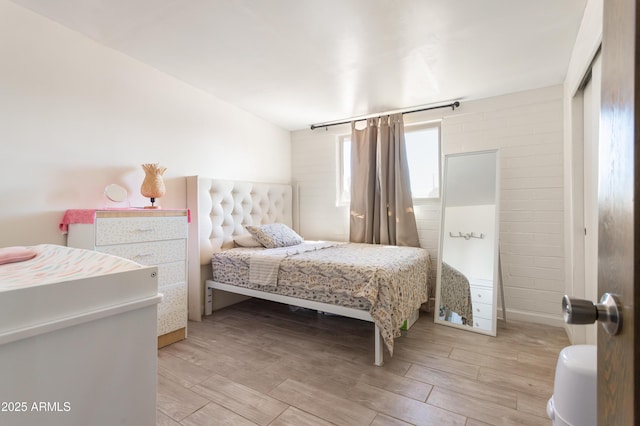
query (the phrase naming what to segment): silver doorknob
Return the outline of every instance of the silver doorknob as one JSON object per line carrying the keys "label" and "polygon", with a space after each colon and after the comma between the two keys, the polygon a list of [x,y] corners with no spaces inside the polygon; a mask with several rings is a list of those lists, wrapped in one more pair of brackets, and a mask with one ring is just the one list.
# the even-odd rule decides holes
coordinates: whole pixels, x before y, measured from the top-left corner
{"label": "silver doorknob", "polygon": [[572,298],[567,295],[563,296],[562,306],[564,321],[569,324],[591,324],[599,320],[606,332],[610,334],[615,335],[620,332],[622,325],[622,313],[621,305],[617,296],[606,292],[602,297],[599,304],[594,304],[588,300]]}

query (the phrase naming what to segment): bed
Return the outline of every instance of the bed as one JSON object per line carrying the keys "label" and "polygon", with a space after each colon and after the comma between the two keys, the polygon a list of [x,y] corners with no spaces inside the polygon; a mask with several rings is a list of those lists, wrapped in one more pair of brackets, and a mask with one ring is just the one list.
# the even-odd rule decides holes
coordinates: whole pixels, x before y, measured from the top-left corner
{"label": "bed", "polygon": [[[290,185],[227,181],[193,176],[187,178],[187,198],[192,217],[189,242],[189,314],[191,320],[200,320],[202,315],[224,306],[218,301],[224,296],[218,291],[270,300],[373,322],[375,334],[374,364],[383,365],[383,344],[392,356],[394,338],[399,336],[401,325],[428,299],[430,257],[426,250],[418,248],[380,246],[326,242],[306,242],[300,246],[317,245],[300,253],[285,253],[298,249],[298,245],[271,248],[253,247],[236,248],[238,238],[247,235],[247,225],[263,228],[272,224],[292,226],[292,190]],[[277,257],[279,262],[274,283],[262,284],[251,280],[251,262],[257,257]]]}
{"label": "bed", "polygon": [[[107,254],[55,245],[44,244],[36,246],[5,248],[0,250],[0,271],[0,375],[3,379],[0,385],[0,398],[3,402],[2,424],[46,424],[51,425],[90,424],[97,419],[104,424],[138,425],[155,423],[156,408],[157,353],[156,344],[156,308],[162,297],[158,293],[156,267],[144,267],[136,263]],[[12,255],[30,252],[30,257],[17,258]]]}

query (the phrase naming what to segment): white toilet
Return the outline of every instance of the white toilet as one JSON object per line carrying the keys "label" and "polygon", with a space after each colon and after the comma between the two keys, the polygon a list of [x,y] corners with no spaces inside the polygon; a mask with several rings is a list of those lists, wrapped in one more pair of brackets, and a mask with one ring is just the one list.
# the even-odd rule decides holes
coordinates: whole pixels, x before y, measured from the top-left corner
{"label": "white toilet", "polygon": [[554,392],[547,405],[547,413],[554,426],[597,426],[597,347],[593,345],[573,345],[564,348],[560,353],[557,364],[554,385]]}

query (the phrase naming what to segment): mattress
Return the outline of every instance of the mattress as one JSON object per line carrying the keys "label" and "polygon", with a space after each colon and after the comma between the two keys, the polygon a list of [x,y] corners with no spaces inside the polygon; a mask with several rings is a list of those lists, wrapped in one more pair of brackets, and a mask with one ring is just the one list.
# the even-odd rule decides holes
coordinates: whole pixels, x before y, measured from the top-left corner
{"label": "mattress", "polygon": [[262,256],[272,250],[277,254],[279,249],[247,248],[234,248],[215,253],[212,258],[213,280],[219,282],[316,301],[367,310],[380,328],[385,345],[393,354],[393,338],[399,336],[402,323],[428,299],[428,279],[431,265],[429,253],[421,248],[386,246],[350,243],[338,243],[333,246],[280,256],[276,285],[267,284],[261,285],[251,282],[250,266],[252,257]]}
{"label": "mattress", "polygon": [[47,244],[28,247],[37,253],[34,258],[24,261],[0,265],[0,291],[4,291],[40,285],[44,285],[73,280],[128,271],[143,268],[139,264],[125,259],[93,251],[71,248],[63,246]]}

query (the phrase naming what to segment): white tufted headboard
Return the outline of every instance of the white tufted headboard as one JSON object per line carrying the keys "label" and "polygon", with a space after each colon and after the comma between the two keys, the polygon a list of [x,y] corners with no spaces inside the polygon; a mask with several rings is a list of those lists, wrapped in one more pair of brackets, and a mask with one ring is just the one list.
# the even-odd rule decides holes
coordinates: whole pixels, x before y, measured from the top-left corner
{"label": "white tufted headboard", "polygon": [[233,247],[233,237],[247,232],[243,226],[278,222],[292,226],[292,185],[284,184],[260,183],[214,179],[191,175],[187,179],[187,205],[191,215],[188,246],[189,268],[189,319],[200,321],[204,310],[205,280],[210,279],[212,275],[211,266],[211,257],[214,252],[221,249]]}

